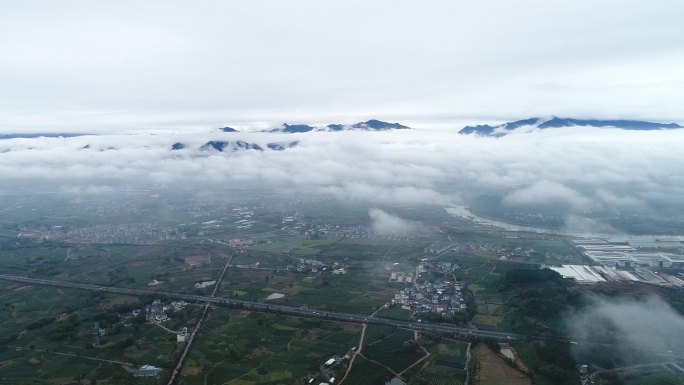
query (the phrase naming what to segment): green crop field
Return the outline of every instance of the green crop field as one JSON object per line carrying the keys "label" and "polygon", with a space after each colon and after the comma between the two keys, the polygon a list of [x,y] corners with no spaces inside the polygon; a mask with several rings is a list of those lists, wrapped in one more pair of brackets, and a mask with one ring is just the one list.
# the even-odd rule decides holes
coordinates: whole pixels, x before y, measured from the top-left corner
{"label": "green crop field", "polygon": [[368,358],[378,362],[388,367],[396,372],[400,372],[409,367],[419,359],[425,355],[415,342],[413,332],[401,329],[393,329],[387,336],[377,339],[364,345],[363,353]]}
{"label": "green crop field", "polygon": [[430,364],[420,372],[412,374],[411,379],[415,379],[415,383],[420,384],[424,383],[446,385],[465,385],[467,374],[464,368],[467,360],[468,343],[451,340],[442,340],[425,347],[432,354]]}
{"label": "green crop field", "polygon": [[347,379],[344,384],[347,385],[383,385],[387,379],[392,378],[392,374],[388,370],[381,366],[365,359],[362,357],[357,357],[355,361],[352,369]]}
{"label": "green crop field", "polygon": [[[95,380],[99,383],[127,383],[130,379],[130,372],[137,367],[148,364],[168,369],[173,366],[180,347],[176,342],[175,332],[171,333],[154,324],[144,324],[122,325],[118,316],[120,309],[129,309],[144,305],[138,298],[75,290],[28,286],[19,284],[2,283],[2,295],[0,300],[4,309],[0,314],[0,332],[4,343],[0,351],[0,360],[4,377],[10,377],[18,381],[50,382],[71,380],[73,376]],[[164,323],[165,327],[177,330],[181,326],[188,325],[188,321],[197,316],[195,308],[189,307],[177,313],[170,313],[170,319]],[[95,322],[106,331],[106,335],[99,338],[100,347],[94,347],[93,327]],[[145,380],[140,383],[156,383]]]}
{"label": "green crop field", "polygon": [[[584,260],[565,236],[528,233],[513,233],[450,216],[442,208],[390,207],[382,208],[409,221],[421,221],[424,231],[408,236],[387,236],[374,233],[367,206],[343,204],[334,199],[312,200],[301,196],[291,201],[238,199],[239,203],[225,203],[230,197],[164,204],[153,200],[137,206],[131,202],[141,197],[132,193],[114,204],[56,198],[60,205],[49,205],[34,197],[9,197],[4,206],[18,205],[0,217],[0,273],[144,290],[208,295],[215,287],[195,288],[196,282],[216,280],[230,257],[231,264],[216,294],[221,297],[308,308],[324,312],[345,312],[394,319],[409,319],[410,313],[399,306],[383,308],[406,283],[389,282],[390,273],[413,273],[423,259],[459,264],[453,274],[427,268],[417,282],[448,280],[463,282],[463,299],[469,308],[450,322],[512,331],[540,325],[533,314],[523,313],[522,292],[507,291],[499,284],[512,270],[538,271],[541,263],[580,263]],[[99,384],[131,384],[131,370],[146,363],[164,368],[165,374],[156,379],[134,380],[141,384],[163,383],[185,345],[176,342],[175,330],[196,325],[202,306],[190,303],[161,324],[122,322],[119,314],[126,315],[152,301],[155,296],[131,297],[93,292],[0,283],[0,384],[20,383],[52,384],[95,381]],[[313,377],[318,384],[334,376],[340,380],[347,368],[349,348],[359,345],[361,326],[330,322],[323,313],[319,319],[305,319],[233,309],[211,308],[190,350],[179,382],[186,385],[230,384],[237,385],[305,384]],[[381,385],[425,356],[425,351],[414,340],[414,332],[372,324],[367,327],[362,355],[358,356],[345,384]],[[431,355],[401,376],[411,384],[464,385],[467,344],[426,334],[420,340]],[[531,341],[515,342],[520,357],[537,374],[535,381],[541,385],[553,383],[548,375],[555,368],[543,351],[567,352],[568,348]],[[119,224],[169,225],[177,236],[137,242],[140,233],[155,234],[154,227],[126,227],[128,240],[116,243],[106,236]],[[627,383],[679,384],[671,375],[644,375],[622,379]],[[83,240],[52,237],[63,227],[88,236]],[[93,324],[97,322],[107,330],[98,347],[94,347]],[[563,332],[562,319],[557,315],[544,320],[543,325]],[[423,323],[450,321],[437,315],[420,314]],[[321,367],[333,355],[341,360],[331,368]],[[106,224],[104,233],[89,234],[93,227]],[[332,268],[344,265],[346,274],[332,274]],[[563,370],[575,371],[571,358]],[[321,261],[300,263],[299,258]]]}
{"label": "green crop field", "polygon": [[194,384],[215,383],[237,383],[241,381],[257,384],[284,381],[290,383],[296,379],[314,375],[319,372],[319,367],[331,356],[342,356],[348,352],[351,347],[357,345],[360,332],[360,326],[330,322],[314,321],[290,317],[263,314],[237,310],[212,309],[191,351],[183,375],[181,384]]}
{"label": "green crop field", "polygon": [[666,373],[656,373],[658,374],[640,375],[626,375],[621,378],[622,383],[625,385],[684,385],[684,375],[680,374]]}

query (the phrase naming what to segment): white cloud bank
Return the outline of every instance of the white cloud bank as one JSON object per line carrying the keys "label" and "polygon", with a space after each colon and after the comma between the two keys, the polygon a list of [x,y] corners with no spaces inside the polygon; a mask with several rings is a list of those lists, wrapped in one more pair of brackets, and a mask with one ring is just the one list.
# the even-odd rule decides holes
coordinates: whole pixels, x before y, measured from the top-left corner
{"label": "white cloud bank", "polygon": [[[508,208],[552,207],[577,215],[598,210],[611,210],[617,212],[647,212],[658,210],[674,213],[681,209],[684,192],[684,130],[642,132],[573,127],[493,138],[459,135],[452,131],[420,131],[277,134],[255,133],[143,134],[0,140],[0,191],[20,185],[85,186],[154,186],[206,188],[226,188],[243,182],[283,188],[314,190],[350,200],[362,200],[379,203],[450,204],[483,193],[499,195]],[[265,147],[266,143],[299,140],[299,146],[283,151],[254,151],[222,152],[200,151],[198,147],[210,140],[248,141]],[[184,143],[187,148],[179,151],[170,151],[174,142]]]}

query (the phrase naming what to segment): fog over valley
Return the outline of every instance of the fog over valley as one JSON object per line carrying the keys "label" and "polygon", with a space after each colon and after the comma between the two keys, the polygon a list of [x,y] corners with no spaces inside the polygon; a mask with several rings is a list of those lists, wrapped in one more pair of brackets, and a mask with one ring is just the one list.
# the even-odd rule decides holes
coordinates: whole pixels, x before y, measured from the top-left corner
{"label": "fog over valley", "polygon": [[684,5],[684,1],[450,0],[208,0],[0,1],[0,384],[58,385],[684,385]]}
{"label": "fog over valley", "polygon": [[572,225],[574,218],[665,215],[681,223],[684,205],[679,198],[684,192],[683,156],[684,130],[628,131],[618,129],[574,126],[494,137],[458,134],[456,130],[411,130],[284,133],[207,131],[190,133],[176,132],[0,139],[0,171],[3,176],[2,190],[6,192],[29,185],[53,190],[93,192],[121,188],[172,188],[192,185],[204,189],[230,190],[234,186],[254,184],[267,189],[302,189],[353,201],[430,205],[464,205],[494,216],[499,212],[542,213],[563,218],[556,225]]}

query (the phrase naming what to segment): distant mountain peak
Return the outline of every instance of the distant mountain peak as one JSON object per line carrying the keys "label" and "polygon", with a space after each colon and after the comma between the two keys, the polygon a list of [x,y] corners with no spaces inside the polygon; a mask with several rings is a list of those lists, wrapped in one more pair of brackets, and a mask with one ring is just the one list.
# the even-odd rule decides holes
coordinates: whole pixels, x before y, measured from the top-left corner
{"label": "distant mountain peak", "polygon": [[645,121],[631,120],[609,120],[587,119],[561,118],[556,116],[545,118],[535,117],[506,123],[494,126],[486,125],[466,126],[458,132],[464,134],[475,134],[483,136],[491,136],[498,137],[506,135],[523,127],[527,129],[543,129],[569,127],[576,127],[616,128],[627,130],[636,130],[643,131],[684,128],[676,123],[661,123]]}
{"label": "distant mountain peak", "polygon": [[45,138],[68,138],[89,135],[91,134],[71,133],[14,133],[10,134],[0,134],[0,140],[7,139],[22,139]]}
{"label": "distant mountain peak", "polygon": [[231,127],[226,126],[218,129],[222,131],[223,132],[239,132],[239,131]]}
{"label": "distant mountain peak", "polygon": [[382,121],[376,119],[372,119],[365,122],[360,122],[352,125],[352,127],[358,129],[379,130],[402,129],[409,129],[409,127],[403,125],[398,123],[390,123]]}
{"label": "distant mountain peak", "polygon": [[382,121],[375,119],[370,120],[349,125],[341,124],[329,124],[325,126],[313,126],[306,124],[297,124],[291,125],[287,123],[283,123],[281,127],[265,130],[267,132],[295,133],[312,132],[312,131],[319,132],[359,131],[380,131],[402,129],[409,129],[411,128],[399,123],[391,123]]}
{"label": "distant mountain peak", "polygon": [[287,123],[283,123],[280,127],[264,130],[264,132],[279,133],[277,132],[284,133],[300,133],[309,132],[315,130],[315,127],[305,124],[295,124],[291,125]]}
{"label": "distant mountain peak", "polygon": [[299,141],[295,141],[291,142],[285,142],[269,143],[267,144],[267,148],[268,148],[275,151],[283,151],[290,148],[293,148],[299,145]]}
{"label": "distant mountain peak", "polygon": [[[241,140],[233,141],[211,140],[197,148],[203,152],[218,152],[225,153],[252,150],[261,152],[267,150],[282,151],[296,147],[299,145],[299,141],[268,143],[265,148],[256,143],[246,142]],[[176,151],[188,149],[193,150],[187,146],[189,145],[179,142],[171,144],[170,148],[172,151]]]}
{"label": "distant mountain peak", "polygon": [[244,150],[254,150],[263,151],[263,148],[257,144],[245,142],[240,140],[234,142],[213,140],[209,141],[200,147],[200,150],[205,151],[215,151],[222,152]]}

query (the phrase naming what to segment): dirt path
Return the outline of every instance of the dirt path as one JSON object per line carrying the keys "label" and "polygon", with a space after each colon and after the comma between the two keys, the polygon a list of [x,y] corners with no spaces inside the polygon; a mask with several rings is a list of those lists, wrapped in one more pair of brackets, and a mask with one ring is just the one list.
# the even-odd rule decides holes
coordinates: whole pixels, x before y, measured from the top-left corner
{"label": "dirt path", "polygon": [[63,353],[51,351],[36,349],[30,349],[23,347],[12,345],[6,345],[9,347],[22,350],[38,352],[62,356],[72,357],[85,359],[103,362],[113,363],[122,365],[131,366],[134,364],[132,363],[122,361],[102,359],[94,357],[85,356],[68,353]]}
{"label": "dirt path", "polygon": [[469,384],[469,373],[470,375],[469,365],[471,357],[471,348],[472,344],[468,342],[468,346],[466,352],[466,362],[465,366],[466,372],[466,377],[465,384]]}
{"label": "dirt path", "polygon": [[170,329],[159,323],[152,322],[151,324],[154,324],[166,331],[173,334],[177,334],[177,331],[174,331]]}
{"label": "dirt path", "polygon": [[[431,357],[431,353],[426,350],[422,345],[418,344],[418,346],[422,349],[425,354],[424,356],[419,359],[414,363],[400,372],[398,375],[403,376],[405,372],[406,372],[412,368],[430,357]],[[418,331],[414,331],[414,338],[416,342],[417,344],[418,342]]]}
{"label": "dirt path", "polygon": [[209,385],[208,382],[208,378],[209,376],[218,366],[219,365],[229,359],[230,358],[225,358],[227,359],[224,359],[215,363],[209,371],[205,374],[204,379],[204,385]]}
{"label": "dirt path", "polygon": [[[403,380],[403,377],[392,369],[385,365],[379,362],[369,358],[362,353],[361,348],[360,346],[356,353],[365,359],[378,365],[386,369],[394,375],[399,378]],[[366,346],[371,346],[384,340],[392,336],[395,333],[390,333],[389,335]],[[348,369],[348,372],[351,367],[351,362],[350,360],[350,365]],[[364,324],[364,332],[365,334],[365,330],[366,324]],[[344,379],[345,377],[346,379],[346,373],[345,375]],[[355,359],[356,355],[354,355]]]}
{"label": "dirt path", "polygon": [[370,313],[369,317],[374,317],[378,312],[384,308],[389,305],[389,303],[385,303],[376,310],[371,314]]}
{"label": "dirt path", "polygon": [[363,348],[363,343],[364,341],[367,324],[364,323],[363,326],[362,331],[357,349],[352,356],[349,362],[348,368],[347,369],[343,377],[340,381],[339,383],[340,385],[345,381],[349,374],[352,368],[353,364],[353,363],[356,358],[361,352]]}
{"label": "dirt path", "polygon": [[390,372],[395,376],[402,380],[404,380],[402,376],[398,373],[393,370],[387,366],[379,362],[374,360],[367,357],[361,353],[360,354],[361,356],[367,360],[380,366],[386,369]]}

